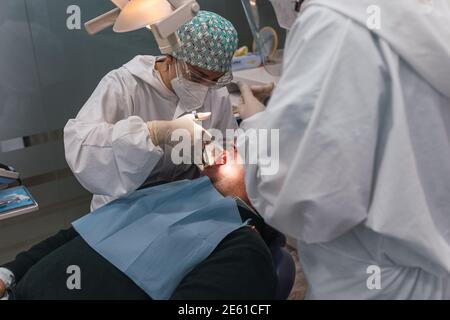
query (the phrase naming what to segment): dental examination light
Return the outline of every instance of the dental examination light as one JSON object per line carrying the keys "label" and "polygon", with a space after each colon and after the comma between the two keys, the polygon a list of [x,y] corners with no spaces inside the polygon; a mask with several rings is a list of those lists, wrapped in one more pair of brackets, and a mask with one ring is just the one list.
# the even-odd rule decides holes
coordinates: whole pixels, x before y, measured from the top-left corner
{"label": "dental examination light", "polygon": [[185,24],[198,14],[200,7],[196,0],[111,0],[117,8],[110,11],[86,23],[85,27],[88,33],[93,35],[109,27],[113,26],[113,30],[119,33],[137,30],[146,27],[151,30],[158,44],[161,53],[166,54],[171,53],[180,47],[180,40],[177,34],[178,28]]}

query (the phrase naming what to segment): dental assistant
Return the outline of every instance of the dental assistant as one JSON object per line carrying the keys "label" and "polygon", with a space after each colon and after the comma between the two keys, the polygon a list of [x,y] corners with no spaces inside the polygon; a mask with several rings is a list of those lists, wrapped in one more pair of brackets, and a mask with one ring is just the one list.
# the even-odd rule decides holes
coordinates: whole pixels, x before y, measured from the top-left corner
{"label": "dental assistant", "polygon": [[[178,30],[182,46],[170,56],[159,57],[147,56],[138,56],[122,67],[107,74],[102,80],[75,119],[69,120],[64,130],[64,137],[66,160],[80,183],[94,195],[91,204],[92,211],[117,198],[132,192],[146,182],[168,181],[198,177],[198,167],[189,164],[175,165],[171,160],[171,133],[177,129],[187,129],[192,135],[195,130],[214,128],[223,131],[236,128],[237,124],[233,115],[228,93],[224,86],[232,80],[231,61],[238,44],[237,32],[231,23],[219,15],[202,10],[197,16]],[[198,112],[202,127],[196,122],[193,114],[194,110]]]}
{"label": "dental assistant", "polygon": [[[261,165],[268,162],[271,146],[259,150],[258,165],[245,164],[247,193],[253,205],[270,225],[298,240],[300,260],[309,287],[307,297],[311,299],[450,299],[450,35],[450,1],[388,0],[305,0],[298,18],[293,20],[284,56],[283,74],[266,110],[246,85],[241,86],[244,102],[240,107],[248,118],[242,122],[242,128],[279,129],[280,169],[276,175],[261,175]],[[290,0],[271,0],[280,16],[295,9]],[[380,27],[368,28],[374,12],[380,13]],[[289,16],[280,21],[288,22]]]}

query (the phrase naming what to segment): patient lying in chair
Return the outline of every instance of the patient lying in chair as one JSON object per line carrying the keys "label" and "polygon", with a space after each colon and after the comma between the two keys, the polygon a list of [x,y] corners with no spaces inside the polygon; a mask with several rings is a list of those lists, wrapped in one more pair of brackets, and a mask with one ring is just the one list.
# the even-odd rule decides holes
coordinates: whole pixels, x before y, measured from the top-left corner
{"label": "patient lying in chair", "polygon": [[[158,206],[173,207],[176,202],[180,211],[196,204],[189,201],[199,201],[186,196],[179,205],[174,198],[167,205],[159,199],[148,205],[159,191],[156,187],[140,193],[140,197],[128,197],[124,201],[120,199],[91,214],[93,218],[85,216],[79,224],[75,223],[75,228],[64,230],[17,256],[15,260],[2,266],[14,274],[17,285],[8,291],[11,299],[159,299],[161,290],[156,290],[153,298],[142,281],[159,282],[157,271],[159,267],[154,261],[145,261],[146,253],[144,249],[138,254],[147,270],[136,268],[143,276],[133,277],[133,264],[125,268],[115,259],[108,256],[111,245],[100,244],[95,245],[89,236],[89,228],[81,227],[85,223],[94,223],[103,216],[111,217],[110,207],[123,212],[114,212],[118,216],[133,215],[134,199],[145,200],[148,208],[156,208],[152,203],[157,202]],[[228,198],[239,199],[232,214],[238,215],[239,224],[221,239],[211,250],[210,254],[187,269],[167,298],[174,299],[274,299],[276,285],[276,278],[271,255],[261,235],[267,228],[251,208],[245,191],[243,169],[238,164],[229,162],[225,165],[209,167],[203,172],[208,178],[204,177],[199,180],[172,183],[164,185],[165,192],[176,191],[201,184],[204,188],[208,188],[207,183],[225,197],[222,201],[232,201]],[[131,240],[136,236],[136,230],[127,225],[118,231],[114,230],[108,234],[108,239],[112,239],[120,233],[123,239],[129,237],[131,252],[135,249]],[[80,280],[79,287],[68,286],[70,274],[68,266],[76,266],[80,272]],[[156,231],[160,226],[155,217],[151,228]],[[188,260],[193,255],[187,252],[187,256],[179,257],[179,261]],[[170,257],[171,252],[162,252],[159,256]],[[98,228],[98,232],[92,231],[94,237],[102,232]],[[202,212],[200,216],[204,214],[206,219],[209,213]],[[0,282],[0,297],[3,294]],[[220,208],[230,208],[221,204]],[[213,213],[213,222],[217,220]],[[188,230],[181,234],[190,234]],[[146,251],[155,251],[151,247]],[[120,245],[116,249],[120,253]],[[202,250],[192,250],[196,253]],[[187,219],[184,215],[182,221]]]}

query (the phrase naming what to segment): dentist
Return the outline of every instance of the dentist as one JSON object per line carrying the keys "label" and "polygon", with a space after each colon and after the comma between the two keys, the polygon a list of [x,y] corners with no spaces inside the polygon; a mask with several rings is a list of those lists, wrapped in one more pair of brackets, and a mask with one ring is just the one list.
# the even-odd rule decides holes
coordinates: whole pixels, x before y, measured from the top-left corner
{"label": "dentist", "polygon": [[[202,10],[195,18],[179,29],[178,33],[182,43],[181,48],[170,56],[159,57],[147,56],[138,56],[122,67],[107,74],[102,80],[75,119],[69,120],[64,130],[65,149],[67,162],[78,180],[85,188],[94,194],[91,206],[92,211],[119,197],[134,191],[146,182],[153,182],[193,178],[198,175],[197,166],[188,164],[176,165],[171,161],[171,133],[177,129],[186,129],[193,135],[194,131],[212,128],[220,130],[225,134],[225,129],[235,129],[237,124],[232,113],[228,92],[224,86],[232,80],[231,61],[238,44],[237,32],[231,23],[219,15]],[[202,127],[196,122],[192,111],[198,111],[198,120],[203,120]]]}

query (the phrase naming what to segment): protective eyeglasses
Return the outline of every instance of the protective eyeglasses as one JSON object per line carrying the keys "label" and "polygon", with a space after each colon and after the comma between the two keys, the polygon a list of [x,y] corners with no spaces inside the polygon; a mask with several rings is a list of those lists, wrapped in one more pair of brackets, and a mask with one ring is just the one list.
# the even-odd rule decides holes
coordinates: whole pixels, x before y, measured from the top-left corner
{"label": "protective eyeglasses", "polygon": [[178,75],[183,79],[203,85],[211,89],[219,89],[226,86],[232,82],[233,78],[232,73],[228,72],[216,80],[212,80],[199,73],[183,61],[177,59],[176,61],[177,67],[177,71]]}

